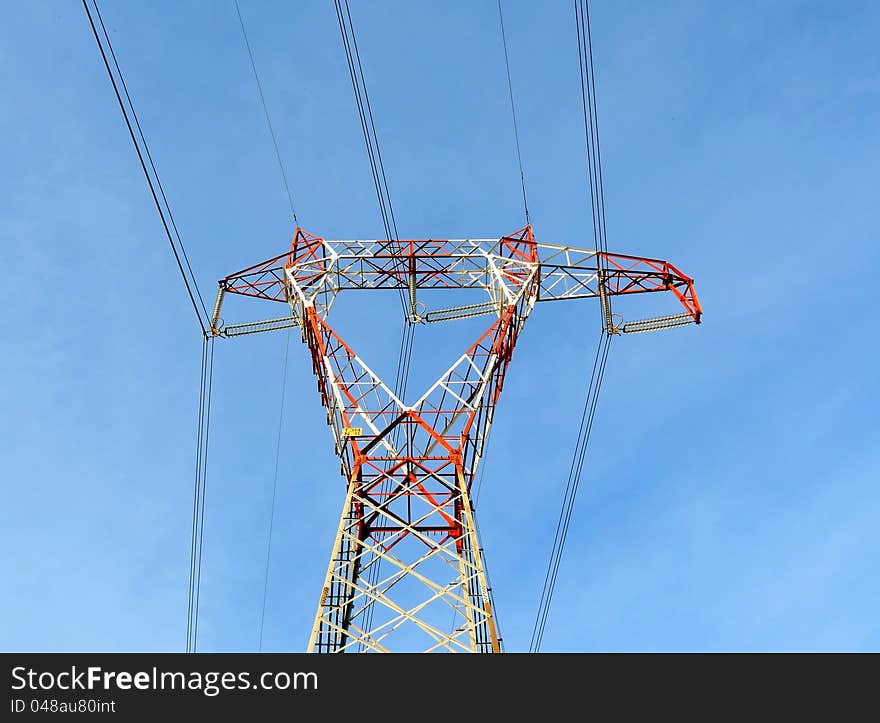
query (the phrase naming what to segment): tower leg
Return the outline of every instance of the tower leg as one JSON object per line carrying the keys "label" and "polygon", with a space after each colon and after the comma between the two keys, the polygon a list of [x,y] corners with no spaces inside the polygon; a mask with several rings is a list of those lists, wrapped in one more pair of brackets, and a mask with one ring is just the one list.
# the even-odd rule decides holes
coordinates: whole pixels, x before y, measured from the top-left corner
{"label": "tower leg", "polygon": [[[429,652],[500,652],[470,497],[460,465],[446,459],[441,467],[454,469],[442,491],[435,488],[442,477],[434,472],[414,474],[415,461],[388,460],[391,470],[365,482],[358,472],[349,486],[308,646],[308,652],[385,652],[402,649]],[[410,471],[396,475],[394,469]]]}
{"label": "tower leg", "polygon": [[308,652],[337,652],[345,650],[350,640],[352,598],[359,581],[363,547],[357,540],[357,531],[360,526],[360,513],[352,495],[356,483],[352,481],[349,486],[330,562],[318,606],[318,614],[315,619],[308,646]]}

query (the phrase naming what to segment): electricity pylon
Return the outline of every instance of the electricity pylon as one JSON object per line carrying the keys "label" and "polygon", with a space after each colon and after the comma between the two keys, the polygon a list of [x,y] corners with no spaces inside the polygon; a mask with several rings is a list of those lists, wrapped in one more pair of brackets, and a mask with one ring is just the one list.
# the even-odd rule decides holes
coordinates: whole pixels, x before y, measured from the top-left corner
{"label": "electricity pylon", "polygon": [[[667,261],[537,243],[529,226],[499,239],[328,241],[297,228],[289,252],[221,279],[210,333],[230,337],[298,326],[311,353],[313,369],[346,483],[346,496],[308,644],[309,652],[383,652],[405,650],[460,652],[497,652],[501,649],[476,526],[471,491],[517,339],[537,302],[599,297],[607,333],[639,333],[700,322],[702,313],[692,280]],[[339,292],[393,289],[409,295],[412,322],[438,323],[485,315],[491,320],[487,328],[419,398],[410,403],[397,397],[327,322],[331,307]],[[614,326],[610,298],[614,295],[670,291],[684,307],[685,312]],[[224,295],[229,293],[289,304],[288,316],[225,326],[219,318]],[[487,299],[478,303],[427,310],[415,299],[418,289],[483,290]]]}

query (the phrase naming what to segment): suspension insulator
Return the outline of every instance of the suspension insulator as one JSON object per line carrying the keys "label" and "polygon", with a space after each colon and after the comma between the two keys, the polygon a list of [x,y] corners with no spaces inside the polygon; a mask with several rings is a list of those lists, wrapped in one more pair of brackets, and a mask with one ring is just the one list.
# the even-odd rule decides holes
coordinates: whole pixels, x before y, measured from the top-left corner
{"label": "suspension insulator", "polygon": [[299,326],[299,320],[293,317],[281,317],[279,318],[247,323],[226,326],[222,331],[223,335],[227,337],[231,337],[280,330]]}
{"label": "suspension insulator", "polygon": [[621,330],[625,334],[643,333],[684,326],[694,323],[694,318],[688,313],[645,319],[626,323]]}
{"label": "suspension insulator", "polygon": [[492,301],[463,306],[451,307],[430,311],[425,314],[424,320],[429,323],[433,323],[451,320],[475,317],[490,314],[497,313],[499,307]]}

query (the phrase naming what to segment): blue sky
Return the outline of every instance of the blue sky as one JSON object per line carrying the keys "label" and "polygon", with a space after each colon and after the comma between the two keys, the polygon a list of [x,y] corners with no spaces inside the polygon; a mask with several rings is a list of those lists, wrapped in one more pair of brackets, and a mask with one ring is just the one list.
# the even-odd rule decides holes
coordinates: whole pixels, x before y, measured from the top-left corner
{"label": "blue sky", "polygon": [[[702,327],[614,340],[591,448],[545,639],[544,650],[879,650],[880,466],[875,292],[869,272],[880,263],[876,206],[880,139],[880,10],[870,2],[596,2],[593,21],[610,250],[667,258],[695,278],[706,316]],[[199,345],[196,327],[79,2],[22,3],[0,29],[0,203],[3,265],[0,445],[4,523],[0,529],[0,650],[181,650],[184,644]],[[232,3],[106,1],[101,7],[200,284],[210,297],[221,276],[285,250],[293,227]],[[354,2],[352,7],[400,232],[405,237],[492,237],[521,227],[522,213],[495,3]],[[504,639],[509,651],[527,648],[597,332],[593,303],[539,306],[526,327],[499,407],[478,510]],[[332,2],[241,2],[303,227],[327,238],[379,237],[381,229]],[[257,646],[285,335],[218,342],[199,649],[251,651]],[[541,241],[591,246],[574,25],[570,3],[505,2],[505,13],[533,226]],[[264,648],[299,651],[305,646],[344,492],[303,344],[292,335]],[[349,305],[348,328],[378,327],[357,339],[357,350],[380,371],[392,370],[399,323],[380,324],[365,305]],[[427,370],[440,349],[424,334],[415,341]]]}

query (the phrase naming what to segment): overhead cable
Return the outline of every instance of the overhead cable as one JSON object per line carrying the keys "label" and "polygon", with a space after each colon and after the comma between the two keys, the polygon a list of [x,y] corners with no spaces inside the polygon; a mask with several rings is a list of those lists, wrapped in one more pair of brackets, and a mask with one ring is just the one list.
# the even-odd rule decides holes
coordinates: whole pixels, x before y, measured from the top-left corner
{"label": "overhead cable", "polygon": [[513,92],[506,37],[501,0],[498,0],[498,9],[504,56],[511,111],[512,115],[516,150],[520,176],[526,223],[526,225],[530,225],[530,218],[527,200],[526,187],[520,144],[518,128],[516,109]]}
{"label": "overhead cable", "polygon": [[585,460],[594,421],[610,345],[611,335],[602,333],[599,337],[575,446],[575,450],[571,461],[546,573],[530,642],[529,652],[539,652],[541,647],[571,521],[576,497],[581,480]]}
{"label": "overhead cable", "polygon": [[[133,145],[137,155],[189,298],[203,334],[207,333],[210,318],[168,202],[167,198],[126,85],[123,74],[105,26],[96,0],[91,0],[95,15],[101,28],[100,35],[87,0],[81,0],[106,70],[109,77]],[[112,59],[113,69],[108,58],[107,49]]]}
{"label": "overhead cable", "polygon": [[583,411],[562,502],[529,647],[530,652],[540,652],[571,521],[576,496],[580,483],[612,338],[611,311],[605,287],[605,255],[607,251],[607,233],[605,219],[604,196],[594,70],[588,0],[574,0],[574,6],[578,46],[579,70],[587,156],[587,170],[594,241],[597,250],[599,294],[602,302],[600,310],[603,321],[589,382]]}
{"label": "overhead cable", "polygon": [[291,332],[289,330],[286,336],[285,349],[282,370],[282,380],[280,396],[280,407],[278,425],[276,436],[276,444],[271,502],[270,509],[266,556],[264,574],[264,581],[259,631],[258,650],[262,653],[266,609],[267,603],[270,564],[275,514],[280,453],[284,414],[284,406],[286,390],[288,362]]}
{"label": "overhead cable", "polygon": [[206,336],[203,339],[197,432],[195,481],[194,486],[188,600],[186,648],[188,653],[197,651],[200,604],[201,578],[203,556],[207,476],[213,371],[214,337]]}
{"label": "overhead cable", "polygon": [[264,93],[255,62],[253,53],[239,6],[238,0],[234,0],[235,7],[242,35],[248,54],[253,74],[258,90],[266,121],[273,145],[289,204],[290,211],[294,222],[298,223],[292,194],[283,162],[281,156],[277,139],[268,108]]}

